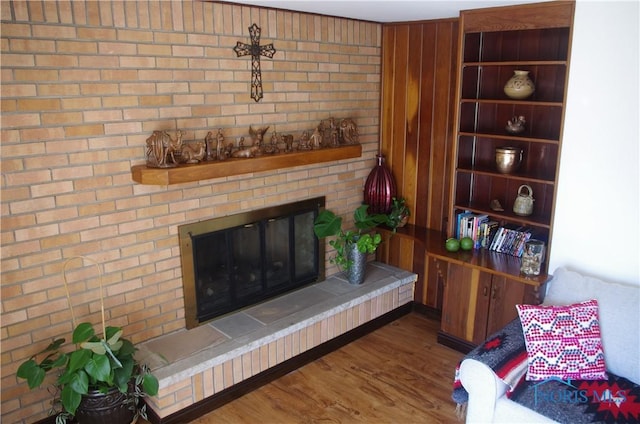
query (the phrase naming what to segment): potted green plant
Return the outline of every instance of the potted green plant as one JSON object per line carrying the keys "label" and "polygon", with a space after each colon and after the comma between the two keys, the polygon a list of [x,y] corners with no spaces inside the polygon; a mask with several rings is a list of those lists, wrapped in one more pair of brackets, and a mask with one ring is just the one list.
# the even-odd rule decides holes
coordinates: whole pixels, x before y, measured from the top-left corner
{"label": "potted green plant", "polygon": [[406,199],[403,197],[398,197],[400,198],[393,197],[391,210],[389,214],[389,226],[394,229],[402,227],[406,225],[407,221],[411,214],[410,210],[406,204]]}
{"label": "potted green plant", "polygon": [[364,277],[364,266],[366,262],[366,255],[375,252],[382,240],[382,236],[376,232],[370,232],[375,227],[382,224],[389,224],[389,217],[385,214],[371,214],[367,213],[368,205],[361,205],[354,212],[354,219],[355,229],[345,231],[342,227],[342,218],[328,209],[323,209],[318,215],[314,222],[314,232],[318,238],[336,237],[328,242],[334,248],[336,253],[330,260],[346,273],[351,284],[360,284]]}
{"label": "potted green plant", "polygon": [[[158,394],[158,381],[145,364],[138,363],[134,357],[136,349],[130,340],[122,338],[123,330],[119,327],[105,326],[103,301],[101,294],[102,317],[102,336],[98,335],[90,322],[83,322],[76,326],[74,317],[74,329],[72,333],[72,346],[66,346],[64,338],[56,339],[43,350],[22,363],[17,370],[17,376],[26,380],[30,389],[41,387],[48,372],[58,372],[55,384],[57,391],[53,412],[58,414],[56,418],[56,424],[65,423],[68,419],[75,418],[79,424],[120,423],[129,424],[139,416],[146,418],[146,406],[141,398]],[[69,300],[69,295],[65,276],[65,286]]]}

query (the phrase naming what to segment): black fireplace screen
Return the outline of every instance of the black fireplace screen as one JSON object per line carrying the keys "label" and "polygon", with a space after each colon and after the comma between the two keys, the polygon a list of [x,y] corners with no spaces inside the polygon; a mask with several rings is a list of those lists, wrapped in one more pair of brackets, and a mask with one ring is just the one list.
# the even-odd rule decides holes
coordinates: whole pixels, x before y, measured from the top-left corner
{"label": "black fireplace screen", "polygon": [[310,200],[179,226],[187,328],[192,328],[204,322],[225,314],[260,302],[317,281],[323,277],[323,255],[313,231],[313,223],[319,211],[324,205],[324,197]]}

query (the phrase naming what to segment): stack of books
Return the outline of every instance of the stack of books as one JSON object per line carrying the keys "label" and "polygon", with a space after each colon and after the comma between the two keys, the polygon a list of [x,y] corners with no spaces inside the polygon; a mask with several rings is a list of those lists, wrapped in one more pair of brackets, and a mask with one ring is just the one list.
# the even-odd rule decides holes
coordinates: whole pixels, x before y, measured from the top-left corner
{"label": "stack of books", "polygon": [[465,212],[458,214],[457,219],[458,219],[456,237],[460,239],[467,237],[471,238],[474,242],[474,248],[488,248],[499,227],[499,223],[489,219],[488,215],[484,214],[476,214],[468,212]]}
{"label": "stack of books", "polygon": [[521,257],[524,250],[525,242],[531,238],[533,234],[533,229],[526,226],[520,226],[513,224],[507,224],[501,227],[498,222],[491,220],[486,214],[476,214],[469,212],[462,212],[457,215],[457,227],[456,236],[459,240],[464,237],[470,237],[474,242],[474,248],[478,249],[482,248],[518,257]]}
{"label": "stack of books", "polygon": [[525,242],[531,238],[533,234],[533,230],[530,228],[525,226],[505,225],[498,230],[489,248],[491,250],[507,254],[518,257],[522,256],[524,250]]}

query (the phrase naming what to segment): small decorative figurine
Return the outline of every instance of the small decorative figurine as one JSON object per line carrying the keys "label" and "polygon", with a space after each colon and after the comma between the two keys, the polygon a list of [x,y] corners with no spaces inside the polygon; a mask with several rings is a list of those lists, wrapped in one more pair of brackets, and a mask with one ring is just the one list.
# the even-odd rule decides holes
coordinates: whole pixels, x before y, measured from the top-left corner
{"label": "small decorative figurine", "polygon": [[192,164],[198,163],[204,159],[206,153],[205,142],[195,142],[193,143],[185,143],[182,145],[181,154],[182,159],[185,163]]}
{"label": "small decorative figurine", "polygon": [[326,140],[326,144],[332,147],[337,147],[339,144],[339,139],[338,130],[336,126],[335,120],[332,116],[328,120],[328,126],[325,126],[324,136]]}
{"label": "small decorative figurine", "polygon": [[162,168],[175,167],[177,164],[175,153],[180,152],[182,148],[182,139],[183,133],[177,130],[175,139],[171,138],[168,132],[164,131],[154,131],[152,135],[146,140],[146,146],[147,166],[158,168]]}
{"label": "small decorative figurine", "polygon": [[249,128],[249,134],[251,138],[252,142],[252,146],[256,146],[260,147],[262,144],[264,139],[264,135],[267,131],[269,127],[270,126],[263,127],[256,130],[254,130],[251,125]]}
{"label": "small decorative figurine", "polygon": [[340,134],[342,142],[346,144],[358,144],[358,133],[357,126],[352,119],[348,118],[349,119],[343,119],[340,123]]}
{"label": "small decorative figurine", "polygon": [[277,136],[274,131],[271,137],[269,143],[264,143],[264,145],[262,148],[262,152],[268,154],[274,154],[279,153],[279,150],[277,146]]}
{"label": "small decorative figurine", "polygon": [[261,149],[257,146],[253,146],[246,148],[237,150],[232,153],[232,157],[237,158],[248,158],[256,156],[260,150]]}
{"label": "small decorative figurine", "polygon": [[500,212],[500,211],[504,211],[504,209],[498,199],[493,199],[490,203],[490,207],[492,210]]}
{"label": "small decorative figurine", "polygon": [[524,131],[526,121],[524,116],[514,116],[511,120],[507,121],[507,124],[505,128],[508,133],[513,134],[518,134]]}
{"label": "small decorative figurine", "polygon": [[316,127],[313,133],[310,138],[310,140],[309,147],[314,150],[320,149],[322,144],[322,134],[321,136],[319,127]]}
{"label": "small decorative figurine", "polygon": [[219,128],[216,137],[216,156],[218,160],[222,160],[226,159],[227,155],[225,154],[224,143],[224,136],[221,128]]}
{"label": "small decorative figurine", "polygon": [[299,141],[298,150],[309,150],[309,135],[307,131],[303,131]]}
{"label": "small decorative figurine", "polygon": [[210,130],[205,137],[204,141],[205,145],[206,153],[206,159],[207,161],[216,159],[216,155],[215,157],[213,151],[213,142],[214,144],[213,134]]}
{"label": "small decorative figurine", "polygon": [[293,135],[289,134],[285,134],[281,135],[282,140],[286,146],[285,149],[286,152],[290,152],[293,150],[293,146],[294,140]]}

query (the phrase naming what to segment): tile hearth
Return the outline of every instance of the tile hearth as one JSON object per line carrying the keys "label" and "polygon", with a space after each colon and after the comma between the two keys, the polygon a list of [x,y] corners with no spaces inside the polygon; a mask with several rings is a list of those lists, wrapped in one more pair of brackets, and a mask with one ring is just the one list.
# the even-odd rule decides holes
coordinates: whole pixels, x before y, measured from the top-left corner
{"label": "tile hearth", "polygon": [[325,280],[263,303],[217,319],[193,329],[176,332],[141,344],[136,357],[150,366],[160,382],[159,395],[146,401],[161,419],[190,406],[265,370],[351,330],[413,300],[416,274],[377,262],[368,263],[366,282],[359,286],[349,285],[340,273]]}

